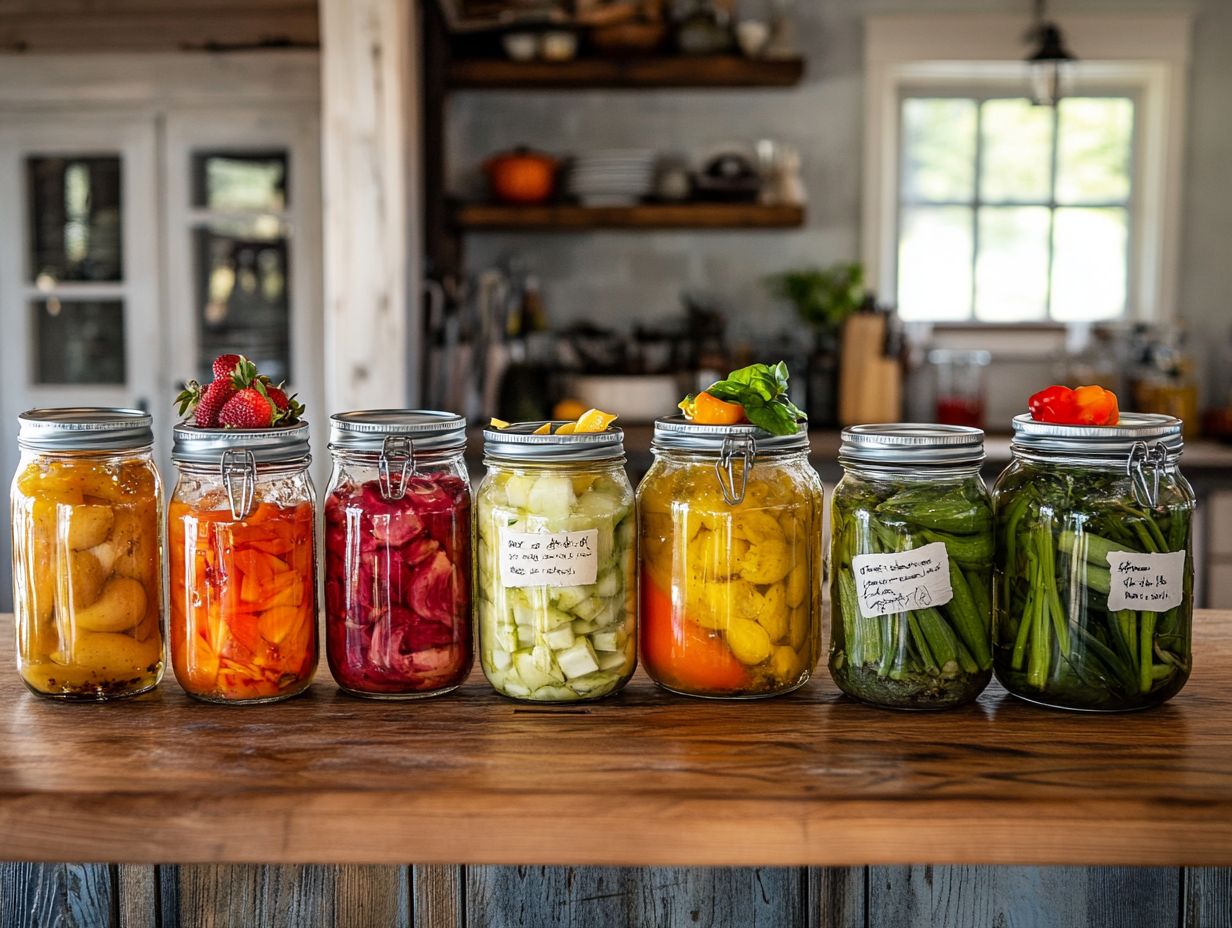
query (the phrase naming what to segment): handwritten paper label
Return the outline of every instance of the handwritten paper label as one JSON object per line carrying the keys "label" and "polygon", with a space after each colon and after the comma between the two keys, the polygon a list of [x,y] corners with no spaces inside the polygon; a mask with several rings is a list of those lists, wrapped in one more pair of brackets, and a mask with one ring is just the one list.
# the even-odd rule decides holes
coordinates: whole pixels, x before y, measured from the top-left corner
{"label": "handwritten paper label", "polygon": [[505,532],[502,537],[501,568],[502,583],[508,587],[545,586],[572,586],[592,584],[597,580],[598,560],[597,541],[599,531],[591,529],[577,532],[549,533],[529,533]]}
{"label": "handwritten paper label", "polygon": [[1167,553],[1147,553],[1112,551],[1106,555],[1111,571],[1111,583],[1108,599],[1109,612],[1126,609],[1153,612],[1165,612],[1182,604],[1184,593],[1184,570],[1186,559],[1186,551]]}
{"label": "handwritten paper label", "polygon": [[944,605],[954,597],[950,582],[948,553],[943,542],[934,542],[912,550],[896,553],[855,555],[852,563],[857,588],[859,609],[862,617],[873,617]]}

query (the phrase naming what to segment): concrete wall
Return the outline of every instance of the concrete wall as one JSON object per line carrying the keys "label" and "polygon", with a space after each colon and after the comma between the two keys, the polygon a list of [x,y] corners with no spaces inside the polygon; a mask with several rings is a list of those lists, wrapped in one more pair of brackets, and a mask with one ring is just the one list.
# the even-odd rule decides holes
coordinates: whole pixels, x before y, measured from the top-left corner
{"label": "concrete wall", "polygon": [[[827,263],[859,256],[863,113],[862,46],[865,15],[937,10],[941,12],[1023,13],[1025,26],[1029,4],[1022,0],[797,0],[800,43],[809,60],[806,83],[790,91],[691,91],[550,93],[546,92],[462,93],[453,101],[450,122],[450,179],[452,190],[474,192],[478,166],[485,154],[521,143],[564,152],[611,146],[645,145],[696,153],[723,141],[776,137],[800,147],[805,157],[805,179],[811,200],[807,228],[792,232],[547,235],[482,234],[468,239],[468,264],[479,268],[510,250],[529,255],[543,277],[549,312],[558,323],[585,316],[613,322],[625,318],[651,318],[676,309],[681,288],[719,291],[733,307],[733,331],[753,338],[792,324],[790,311],[769,299],[759,281],[765,274],[803,263]],[[1228,0],[1059,0],[1051,6],[1062,18],[1068,12],[1188,11],[1195,14],[1179,309],[1195,345],[1207,346],[1232,332],[1226,295],[1232,283],[1232,121],[1232,2]]]}

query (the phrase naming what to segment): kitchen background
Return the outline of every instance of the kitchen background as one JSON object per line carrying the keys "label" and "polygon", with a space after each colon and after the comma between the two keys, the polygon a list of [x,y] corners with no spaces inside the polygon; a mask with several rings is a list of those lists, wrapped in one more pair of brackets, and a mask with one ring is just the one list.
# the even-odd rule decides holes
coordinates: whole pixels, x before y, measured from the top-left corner
{"label": "kitchen background", "polygon": [[[286,374],[314,420],[317,483],[328,474],[324,414],[337,406],[418,402],[514,419],[607,404],[624,416],[634,470],[645,464],[649,419],[718,372],[750,359],[788,359],[798,400],[812,411],[817,464],[833,480],[834,429],[843,422],[935,417],[981,422],[1000,434],[1028,394],[1049,381],[1101,381],[1120,389],[1125,406],[1182,411],[1191,427],[1187,468],[1207,498],[1202,554],[1206,604],[1232,602],[1232,537],[1223,487],[1232,457],[1212,441],[1232,429],[1232,315],[1228,311],[1232,130],[1225,103],[1232,88],[1232,5],[1218,0],[1062,0],[1042,9],[1027,0],[580,0],[444,0],[399,6],[396,21],[379,20],[377,3],[81,2],[49,12],[33,2],[0,5],[0,312],[9,335],[0,346],[0,405],[7,422],[27,406],[90,401],[149,406],[159,435],[170,435],[170,397],[225,347],[239,347]],[[1056,20],[1077,62],[1058,107],[1032,106],[1028,65],[1040,14]],[[413,36],[397,89],[368,79],[388,63],[352,58],[367,33],[392,28]],[[7,554],[0,562],[0,608],[8,604]],[[994,439],[991,472],[1004,464],[1005,441]],[[6,432],[0,452],[12,468],[17,450]]]}

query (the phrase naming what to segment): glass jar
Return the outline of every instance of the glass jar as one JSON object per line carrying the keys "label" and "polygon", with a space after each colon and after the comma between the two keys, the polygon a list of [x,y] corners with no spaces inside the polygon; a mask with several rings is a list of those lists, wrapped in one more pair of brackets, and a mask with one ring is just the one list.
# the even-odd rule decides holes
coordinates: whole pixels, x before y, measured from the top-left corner
{"label": "glass jar", "polygon": [[172,458],[180,471],[169,515],[170,603],[170,650],[176,678],[187,694],[206,701],[233,704],[273,702],[299,694],[310,684],[319,659],[316,615],[315,494],[308,472],[310,460],[307,423],[266,429],[205,429],[184,425],[175,427]]}
{"label": "glass jar", "polygon": [[823,487],[809,463],[807,425],[791,436],[776,436],[750,425],[717,426],[695,425],[678,416],[656,420],[652,448],[656,460],[638,488],[640,539],[641,657],[647,673],[662,687],[685,695],[728,698],[771,696],[792,691],[809,679],[820,652]]}
{"label": "glass jar", "polygon": [[830,579],[832,616],[829,667],[834,682],[849,696],[875,705],[911,709],[940,709],[971,702],[984,690],[992,675],[992,623],[991,590],[994,535],[991,498],[979,474],[984,455],[982,430],[974,427],[907,423],[857,426],[843,430],[839,458],[845,472],[834,492],[831,509]]}
{"label": "glass jar", "polygon": [[36,694],[67,699],[102,700],[142,693],[159,684],[163,671],[161,528],[162,486],[152,456],[151,416],[139,410],[98,408],[33,409],[21,415],[18,442],[22,454],[11,492],[14,590],[18,670],[24,682]]}
{"label": "glass jar", "polygon": [[1177,466],[1183,449],[1181,420],[1165,415],[1123,414],[1117,426],[1078,426],[1036,422],[1025,414],[1014,418],[1013,460],[995,484],[996,539],[994,668],[998,679],[1013,695],[1044,705],[1075,710],[1119,711],[1150,707],[1166,701],[1184,686],[1191,668],[1193,490]]}
{"label": "glass jar", "polygon": [[570,702],[597,699],[619,691],[627,682],[636,667],[636,626],[633,491],[624,469],[623,431],[610,426],[605,432],[532,435],[544,423],[534,422],[484,430],[486,475],[477,492],[477,581],[481,667],[492,686],[504,696],[535,702]]}
{"label": "glass jar", "polygon": [[406,410],[369,410],[331,416],[332,477],[324,508],[326,651],[331,672],[341,689],[354,695],[384,698],[415,698],[448,692],[464,681],[471,667],[471,493],[464,461],[466,419],[453,413]]}

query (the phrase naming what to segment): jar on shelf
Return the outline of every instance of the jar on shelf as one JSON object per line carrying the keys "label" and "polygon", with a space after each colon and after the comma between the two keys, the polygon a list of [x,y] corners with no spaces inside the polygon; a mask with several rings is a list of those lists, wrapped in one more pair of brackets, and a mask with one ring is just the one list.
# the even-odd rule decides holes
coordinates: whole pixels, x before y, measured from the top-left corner
{"label": "jar on shelf", "polygon": [[331,416],[332,478],[324,506],[326,653],[331,672],[342,690],[358,696],[395,699],[438,695],[458,687],[471,669],[471,492],[463,457],[466,444],[466,419],[448,412],[405,410],[366,410]]}
{"label": "jar on shelf", "polygon": [[18,672],[35,694],[66,699],[101,700],[138,694],[156,687],[163,673],[161,526],[162,522],[162,485],[152,458],[151,416],[137,409],[85,408],[32,409],[19,417],[20,462],[11,489],[14,593]]}
{"label": "jar on shelf", "polygon": [[1183,448],[1181,419],[1163,415],[1123,414],[1116,426],[1082,426],[1037,422],[1024,414],[1013,419],[1012,461],[995,484],[996,539],[994,668],[998,679],[1013,695],[1048,706],[1078,710],[1113,711],[1147,708],[1168,700],[1183,687],[1190,674],[1193,570],[1192,523],[1196,497],[1178,465]]}
{"label": "jar on shelf", "polygon": [[991,591],[994,541],[992,500],[979,474],[984,455],[982,430],[964,426],[901,423],[857,426],[843,430],[838,458],[845,472],[834,491],[831,509],[830,579],[832,616],[829,667],[834,682],[849,696],[874,705],[908,709],[942,709],[971,702],[983,691],[992,676],[992,618]]}
{"label": "jar on shelf", "polygon": [[170,649],[175,676],[187,694],[206,701],[233,704],[273,702],[299,694],[311,683],[319,659],[316,614],[315,494],[308,472],[310,460],[307,423],[266,429],[206,429],[185,425],[175,427],[172,458],[180,472],[169,514],[170,606]]}
{"label": "jar on shelf", "polygon": [[772,696],[792,691],[809,679],[820,654],[823,487],[808,460],[808,428],[802,424],[794,435],[776,436],[751,425],[697,426],[678,416],[656,420],[652,445],[655,461],[638,488],[641,658],[646,672],[662,687],[685,695],[727,698]]}
{"label": "jar on shelf", "polygon": [[481,667],[492,686],[504,696],[535,702],[569,702],[598,699],[621,690],[636,667],[635,530],[633,491],[624,469],[623,431],[613,426],[602,432],[563,434],[532,434],[546,423],[534,422],[484,430],[486,474],[477,493],[477,584]]}

